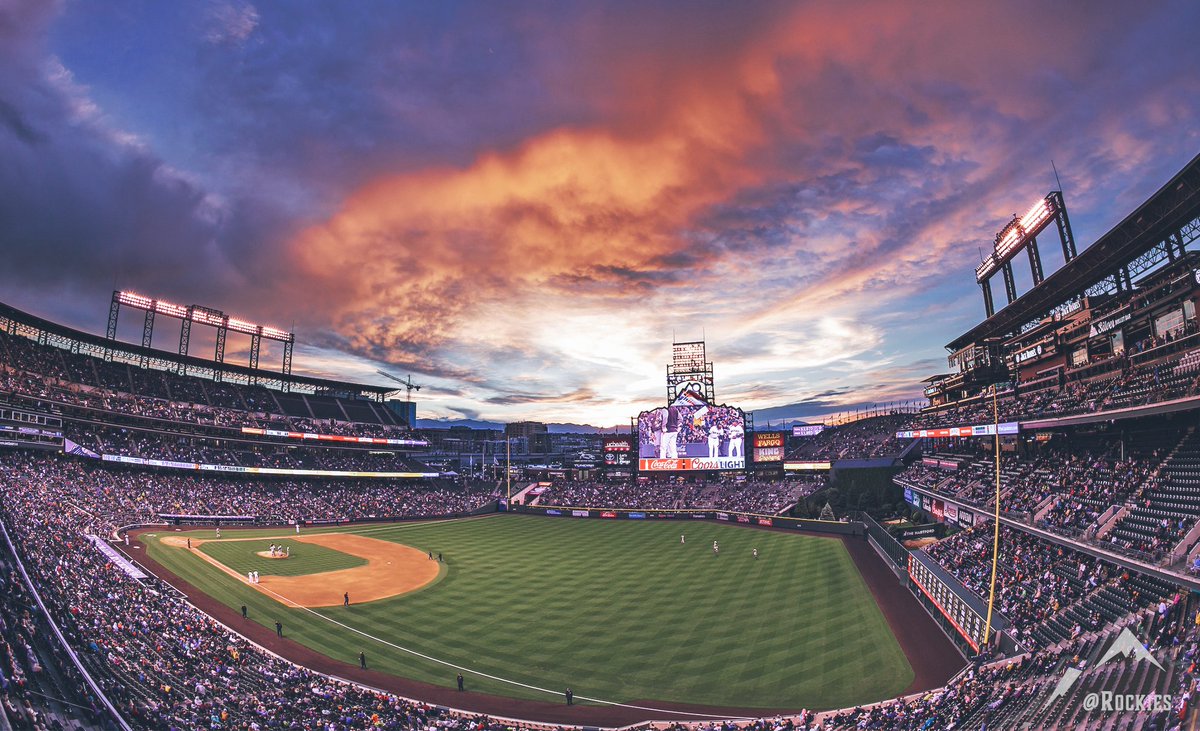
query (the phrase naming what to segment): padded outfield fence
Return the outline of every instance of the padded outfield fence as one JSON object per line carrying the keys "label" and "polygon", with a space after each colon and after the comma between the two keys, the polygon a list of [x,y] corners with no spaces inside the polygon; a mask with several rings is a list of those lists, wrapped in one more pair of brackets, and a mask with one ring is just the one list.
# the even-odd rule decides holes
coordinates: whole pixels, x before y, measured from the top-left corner
{"label": "padded outfield fence", "polygon": [[831,521],[729,511],[672,509],[650,510],[639,510],[608,508],[589,508],[565,506],[527,506],[514,504],[507,507],[507,512],[556,517],[654,521],[673,520],[680,521],[707,520],[770,528],[784,528],[841,535],[861,536],[865,533],[863,523],[855,521]]}

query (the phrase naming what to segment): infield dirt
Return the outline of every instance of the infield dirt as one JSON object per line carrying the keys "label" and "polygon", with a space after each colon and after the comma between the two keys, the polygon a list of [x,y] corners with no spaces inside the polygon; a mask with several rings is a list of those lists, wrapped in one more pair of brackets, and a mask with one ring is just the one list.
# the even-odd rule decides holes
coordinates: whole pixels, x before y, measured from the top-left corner
{"label": "infield dirt", "polygon": [[[346,593],[352,603],[362,603],[398,596],[423,587],[436,579],[443,564],[429,560],[427,554],[409,546],[359,535],[334,533],[301,536],[288,535],[272,537],[290,541],[313,544],[365,559],[366,565],[346,569],[296,576],[263,575],[257,584],[246,583],[246,577],[199,550],[199,546],[209,541],[202,539],[191,539],[191,553],[269,596],[303,607],[313,608],[343,605]],[[161,540],[164,545],[187,551],[187,539],[177,536],[164,536]],[[214,542],[256,541],[271,540],[272,536],[252,539],[223,539]]]}

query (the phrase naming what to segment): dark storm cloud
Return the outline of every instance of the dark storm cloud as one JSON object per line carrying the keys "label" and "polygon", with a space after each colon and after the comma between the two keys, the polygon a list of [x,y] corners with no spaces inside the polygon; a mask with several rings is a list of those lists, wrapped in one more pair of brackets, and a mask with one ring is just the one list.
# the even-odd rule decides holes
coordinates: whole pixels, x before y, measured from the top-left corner
{"label": "dark storm cloud", "polygon": [[1048,160],[1057,160],[1079,236],[1097,236],[1200,149],[1200,47],[1189,41],[1197,10],[1189,3],[1071,5],[924,3],[485,4],[481,3],[319,7],[235,0],[151,6],[78,0],[70,4],[0,3],[0,230],[8,260],[0,276],[6,299],[77,323],[80,311],[102,312],[113,284],[298,328],[304,341],[325,349],[320,369],[337,369],[335,354],[369,375],[375,364],[419,374],[445,395],[438,408],[473,417],[540,416],[563,422],[607,408],[601,420],[620,422],[618,400],[662,398],[646,374],[657,373],[674,329],[709,333],[713,355],[753,407],[784,402],[804,411],[847,408],[840,399],[895,398],[916,392],[922,372],[944,369],[940,351],[975,292],[970,273],[977,249],[1007,217],[1053,186]]}

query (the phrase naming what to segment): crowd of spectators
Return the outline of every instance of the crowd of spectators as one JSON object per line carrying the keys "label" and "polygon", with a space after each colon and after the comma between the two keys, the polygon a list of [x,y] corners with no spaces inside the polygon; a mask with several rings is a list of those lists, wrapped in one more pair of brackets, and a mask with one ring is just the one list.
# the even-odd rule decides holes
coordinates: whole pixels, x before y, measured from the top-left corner
{"label": "crowd of spectators", "polygon": [[[487,731],[513,728],[484,717],[453,715],[443,710],[321,676],[266,654],[153,582],[132,579],[91,545],[85,536],[105,533],[136,509],[136,498],[112,486],[92,483],[98,474],[64,475],[58,460],[24,459],[7,483],[0,514],[11,530],[49,610],[61,626],[70,645],[79,654],[127,721],[143,729],[258,729],[277,728],[334,730],[355,729],[445,729],[449,731]],[[187,512],[204,512],[211,507],[202,499],[178,506]]]}
{"label": "crowd of spectators", "polygon": [[749,478],[745,480],[727,480],[711,482],[709,489],[701,494],[695,507],[771,515],[783,512],[801,500],[826,487],[827,483],[826,475],[821,474],[769,479]]}
{"label": "crowd of spectators", "polygon": [[692,494],[697,488],[697,484],[642,480],[608,482],[593,481],[554,482],[540,496],[536,504],[593,508],[663,509],[686,508]]}
{"label": "crowd of spectators", "polygon": [[38,484],[91,513],[109,516],[117,525],[156,521],[160,514],[254,516],[264,523],[281,524],[305,519],[348,520],[382,517],[420,516],[470,512],[499,497],[498,483],[463,478],[405,482],[393,480],[264,480],[233,476],[203,476],[190,472],[157,471],[111,468],[90,459],[29,455],[6,458],[7,480]]}
{"label": "crowd of spectators", "polygon": [[[1148,526],[1143,524],[1137,532],[1128,529],[1132,520],[1121,521],[1106,540],[1109,545],[1117,549],[1148,556],[1153,559],[1161,558],[1164,554],[1174,548],[1185,536],[1191,526],[1195,521],[1195,517],[1160,516],[1151,519]],[[1150,501],[1146,499],[1143,506],[1150,507]]]}
{"label": "crowd of spectators", "polygon": [[101,725],[104,717],[99,701],[90,691],[60,644],[55,641],[42,614],[18,571],[16,563],[5,542],[0,541],[0,728],[33,729],[65,727],[73,721]]}
{"label": "crowd of spectators", "polygon": [[114,362],[38,344],[24,337],[0,333],[0,392],[81,408],[168,421],[173,423],[232,428],[248,427],[352,436],[364,436],[405,439],[413,437],[413,432],[380,406],[351,399],[342,402],[345,408],[337,408],[334,398],[322,397],[335,414],[353,414],[355,418],[327,417],[297,415],[295,408],[304,411],[302,394],[292,394],[291,412],[267,389],[258,385],[233,384]]}
{"label": "crowd of spectators", "polygon": [[[1048,377],[1021,386],[1018,390],[1006,389],[997,394],[998,419],[1002,422],[1062,416],[1150,404],[1200,394],[1200,378],[1195,369],[1183,366],[1194,361],[1196,350],[1165,353],[1163,358],[1140,364],[1135,363],[1125,354],[1111,358],[1111,368],[1097,373],[1093,364],[1074,373]],[[992,396],[984,396],[970,401],[924,412],[910,421],[908,428],[928,428],[989,423],[996,419]],[[1174,341],[1165,338],[1149,347],[1160,347]]]}
{"label": "crowd of spectators", "polygon": [[1004,705],[1033,695],[1037,688],[1031,683],[1020,682],[1030,672],[1045,672],[1054,666],[1054,661],[1047,657],[1028,659],[1022,662],[1013,662],[987,667],[974,668],[944,687],[912,699],[901,699],[867,708],[857,708],[830,715],[814,729],[883,729],[887,730],[946,729],[957,728],[959,722],[985,706],[990,710],[998,710]]}
{"label": "crowd of spectators", "polygon": [[896,438],[896,431],[909,428],[914,416],[908,413],[868,417],[840,425],[827,427],[814,436],[793,438],[800,443],[788,455],[789,459],[817,461],[828,461],[846,459],[861,459],[898,455],[912,441]]}
{"label": "crowd of spectators", "polygon": [[430,469],[402,453],[381,449],[303,444],[285,445],[238,439],[216,439],[208,437],[87,424],[68,423],[65,430],[68,437],[100,454],[108,454],[160,460],[240,466],[361,472],[406,472],[429,473]]}
{"label": "crowd of spectators", "polygon": [[[513,727],[480,717],[465,717],[321,676],[265,654],[149,580],[135,581],[110,562],[84,538],[89,534],[107,535],[114,525],[146,519],[163,510],[186,513],[271,513],[277,520],[300,514],[302,503],[321,513],[362,517],[375,504],[358,485],[327,483],[311,485],[240,483],[237,491],[221,480],[111,470],[87,460],[27,455],[8,459],[10,468],[0,514],[13,534],[53,616],[123,715],[138,728],[446,729],[450,731],[490,731]],[[1046,679],[1062,651],[1036,655],[1022,661],[975,668],[943,688],[912,698],[827,714],[805,713],[787,721],[765,719],[749,725],[756,729],[943,728],[973,714],[996,712],[1037,692],[1042,686],[1023,680],[1034,674]],[[1104,584],[1122,580],[1105,565],[1065,549],[1050,550],[1033,536],[1004,530],[999,608],[1020,630]],[[990,533],[978,530],[964,532],[927,550],[974,590],[983,592],[989,568]],[[403,502],[403,496],[388,493],[381,501],[402,505],[407,514],[452,512],[447,495],[430,492],[427,502]],[[0,607],[0,636],[7,642],[13,626],[23,627],[22,617]],[[1183,630],[1179,622],[1155,635],[1159,644],[1175,642],[1170,633]],[[717,491],[730,496],[753,486],[732,482]],[[11,655],[29,654],[18,639]],[[1186,652],[1197,653],[1193,636]],[[715,485],[694,483],[705,491]]]}
{"label": "crowd of spectators", "polygon": [[1185,596],[1177,594],[1117,623],[1047,648],[1010,659],[976,664],[940,689],[866,707],[823,713],[796,727],[798,731],[838,731],[854,729],[889,731],[966,728],[1029,728],[1108,727],[1113,719],[1111,712],[1090,708],[1078,696],[1056,701],[1051,697],[1068,668],[1082,672],[1105,673],[1111,687],[1122,688],[1121,677],[1138,676],[1136,664],[1129,663],[1116,667],[1096,664],[1120,632],[1128,627],[1157,659],[1180,669],[1177,675],[1164,678],[1143,673],[1138,677],[1163,684],[1156,689],[1172,696],[1171,706],[1157,710],[1128,709],[1120,720],[1148,731],[1180,731],[1191,710],[1191,702],[1197,689],[1197,662],[1200,658],[1200,624],[1192,620]]}
{"label": "crowd of spectators", "polygon": [[780,513],[825,486],[825,476],[767,480],[755,478],[677,481],[673,480],[591,481],[555,482],[540,494],[537,504],[576,507],[650,510],[687,509],[711,509],[772,515]]}
{"label": "crowd of spectators", "polygon": [[[1053,546],[1024,532],[1002,527],[996,589],[997,610],[1012,622],[1017,633],[1027,646],[1036,646],[1033,631],[1036,626],[1107,582],[1116,572],[1114,567],[1082,553],[1059,546]],[[981,525],[925,547],[925,551],[959,579],[964,585],[982,597],[989,595],[992,566],[992,532],[989,526]],[[1093,619],[1098,626],[1099,616]]]}
{"label": "crowd of spectators", "polygon": [[[1103,443],[1094,448],[1049,446],[1028,456],[1004,455],[1001,461],[1002,510],[1037,519],[1037,525],[1068,535],[1093,535],[1098,527],[1099,519],[1115,507],[1123,504],[1139,491],[1153,489],[1158,480],[1156,468],[1162,462],[1164,450],[1128,451],[1122,458],[1117,444]],[[898,476],[900,480],[978,505],[988,505],[994,496],[995,474],[994,461],[989,454],[973,450],[971,454],[935,454],[913,464]]]}
{"label": "crowd of spectators", "polygon": [[1160,460],[1159,454],[1131,455],[1124,459],[1118,458],[1111,449],[1107,455],[1088,452],[1061,455],[1056,464],[1053,503],[1042,517],[1039,524],[1063,533],[1074,534],[1096,529],[1100,517],[1112,507],[1120,505],[1136,490],[1154,484],[1154,468]]}

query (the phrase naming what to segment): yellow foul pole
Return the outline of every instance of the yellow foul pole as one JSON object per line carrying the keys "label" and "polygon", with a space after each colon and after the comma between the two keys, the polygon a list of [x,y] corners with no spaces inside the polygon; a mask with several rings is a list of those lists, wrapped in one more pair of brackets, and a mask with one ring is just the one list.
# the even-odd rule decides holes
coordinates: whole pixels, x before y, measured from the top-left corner
{"label": "yellow foul pole", "polygon": [[993,385],[994,437],[995,481],[995,504],[992,566],[986,623],[983,641],[983,649],[989,646],[996,585],[1000,531],[1000,443],[997,388]]}
{"label": "yellow foul pole", "polygon": [[508,504],[511,505],[511,446],[510,439],[506,436],[506,480]]}

